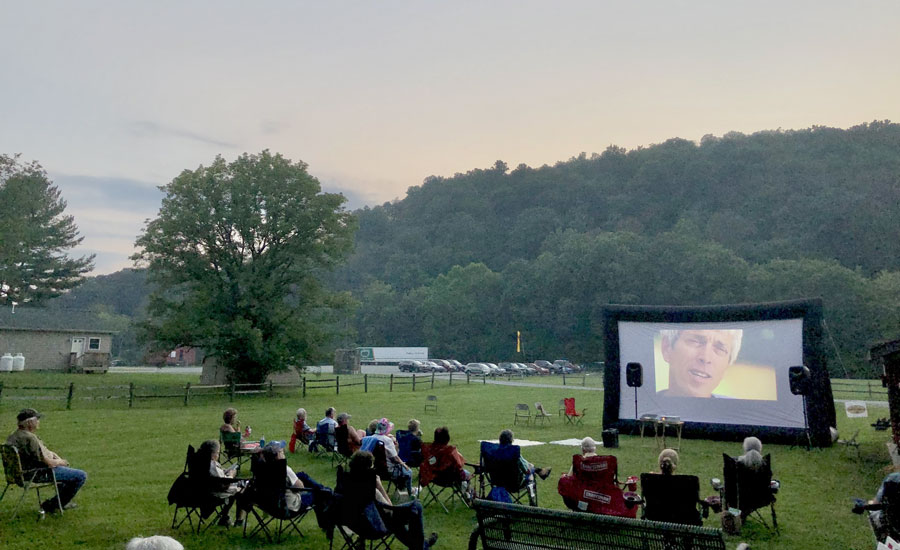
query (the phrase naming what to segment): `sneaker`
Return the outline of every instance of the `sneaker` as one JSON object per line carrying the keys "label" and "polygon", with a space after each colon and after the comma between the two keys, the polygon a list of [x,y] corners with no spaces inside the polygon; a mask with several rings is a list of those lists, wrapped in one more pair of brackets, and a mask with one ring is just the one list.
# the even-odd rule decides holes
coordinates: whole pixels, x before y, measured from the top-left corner
{"label": "sneaker", "polygon": [[536,470],[536,474],[543,480],[546,480],[549,475],[550,475],[552,468],[548,467],[546,467],[538,470]]}
{"label": "sneaker", "polygon": [[438,535],[436,532],[432,532],[425,541],[428,548],[432,548],[438,539]]}

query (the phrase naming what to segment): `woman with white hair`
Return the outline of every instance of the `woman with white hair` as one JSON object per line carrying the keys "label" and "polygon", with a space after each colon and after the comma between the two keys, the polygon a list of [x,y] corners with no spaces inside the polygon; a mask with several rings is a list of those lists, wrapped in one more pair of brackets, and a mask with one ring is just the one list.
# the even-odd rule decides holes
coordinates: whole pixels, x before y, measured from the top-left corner
{"label": "woman with white hair", "polygon": [[[594,456],[598,456],[596,452],[596,441],[589,437],[585,437],[581,443],[582,456],[586,458]],[[573,467],[571,467],[566,475],[573,475]]]}
{"label": "woman with white hair", "polygon": [[757,470],[763,465],[762,444],[758,438],[750,436],[744,439],[742,447],[744,453],[735,460],[739,463],[751,470]]}
{"label": "woman with white hair", "polygon": [[290,453],[295,453],[296,448],[296,444],[298,440],[305,445],[315,437],[315,431],[307,422],[307,411],[303,408],[298,408],[296,412],[295,419],[293,425],[293,432],[290,439],[289,447]]}
{"label": "woman with white hair", "polygon": [[126,550],[184,550],[183,545],[171,537],[158,535],[144,538],[138,537],[133,538],[126,544]]}

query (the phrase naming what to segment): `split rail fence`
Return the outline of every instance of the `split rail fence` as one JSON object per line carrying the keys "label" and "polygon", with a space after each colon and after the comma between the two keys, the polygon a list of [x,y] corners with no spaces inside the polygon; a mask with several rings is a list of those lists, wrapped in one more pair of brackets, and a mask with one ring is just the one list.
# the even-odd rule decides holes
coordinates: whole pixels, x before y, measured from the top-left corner
{"label": "split rail fence", "polygon": [[[64,403],[65,409],[71,409],[79,403],[90,402],[124,403],[130,409],[137,405],[165,400],[176,400],[188,407],[192,401],[210,398],[226,398],[230,401],[246,396],[284,396],[298,393],[304,397],[309,393],[322,391],[333,392],[338,395],[343,391],[361,391],[365,393],[372,391],[419,391],[457,384],[487,383],[497,378],[461,373],[424,374],[402,375],[387,374],[337,375],[307,375],[302,377],[299,384],[282,384],[270,382],[258,384],[201,385],[188,383],[184,385],[138,385],[131,383],[124,385],[78,385],[73,382],[63,385],[15,385],[12,380],[0,381],[0,406],[18,402],[52,402]],[[569,383],[576,381],[585,386],[586,378],[582,376],[569,376]],[[512,375],[503,378],[510,380],[524,377]],[[563,385],[567,383],[564,376]]]}

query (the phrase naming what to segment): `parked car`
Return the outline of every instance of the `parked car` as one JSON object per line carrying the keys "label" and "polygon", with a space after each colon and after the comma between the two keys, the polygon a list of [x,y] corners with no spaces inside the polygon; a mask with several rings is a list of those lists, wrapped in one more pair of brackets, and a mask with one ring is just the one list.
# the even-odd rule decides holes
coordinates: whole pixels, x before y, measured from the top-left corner
{"label": "parked car", "polygon": [[497,364],[488,362],[483,364],[487,365],[491,369],[492,375],[496,376],[508,374],[506,370],[498,366]]}
{"label": "parked car", "polygon": [[486,376],[491,374],[491,369],[486,365],[482,363],[469,363],[464,367],[464,371],[468,373],[478,375],[482,375]]}
{"label": "parked car", "polygon": [[545,367],[540,366],[535,363],[530,363],[529,366],[534,368],[536,370],[536,374],[541,375],[548,375],[550,374],[550,370]]}
{"label": "parked car", "polygon": [[454,359],[449,359],[451,360],[447,360],[457,372],[463,372],[465,369],[465,365]]}
{"label": "parked car", "polygon": [[430,361],[436,364],[441,368],[441,372],[449,372],[455,370],[451,364],[446,360],[440,359],[430,359]]}
{"label": "parked car", "polygon": [[444,370],[442,366],[431,360],[421,361],[422,365],[420,372],[430,373],[431,372],[443,372]]}
{"label": "parked car", "polygon": [[556,372],[563,372],[567,374],[573,372],[577,370],[573,364],[567,360],[563,359],[558,359],[553,362],[553,365],[556,366]]}
{"label": "parked car", "polygon": [[401,372],[421,372],[424,365],[421,361],[415,360],[405,360],[398,363],[398,367]]}
{"label": "parked car", "polygon": [[537,372],[536,367],[523,363],[517,363],[527,376],[528,375],[533,375],[537,374]]}
{"label": "parked car", "polygon": [[525,374],[525,370],[522,369],[517,363],[507,362],[503,362],[498,365],[500,369],[504,369],[508,373],[512,374],[514,373]]}
{"label": "parked car", "polygon": [[553,364],[548,361],[544,360],[537,360],[533,362],[537,366],[547,370],[549,372],[554,372]]}

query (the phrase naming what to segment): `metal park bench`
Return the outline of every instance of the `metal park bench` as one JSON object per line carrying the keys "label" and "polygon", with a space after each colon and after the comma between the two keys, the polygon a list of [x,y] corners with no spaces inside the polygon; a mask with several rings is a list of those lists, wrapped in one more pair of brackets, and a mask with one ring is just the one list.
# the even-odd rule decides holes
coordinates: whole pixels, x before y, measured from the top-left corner
{"label": "metal park bench", "polygon": [[473,504],[478,523],[469,540],[469,550],[476,550],[480,541],[482,550],[629,550],[725,550],[725,543],[720,529],[658,522],[576,512],[546,509],[480,500],[475,500]]}

